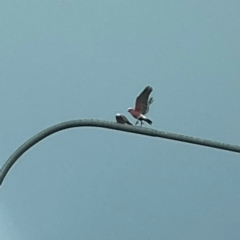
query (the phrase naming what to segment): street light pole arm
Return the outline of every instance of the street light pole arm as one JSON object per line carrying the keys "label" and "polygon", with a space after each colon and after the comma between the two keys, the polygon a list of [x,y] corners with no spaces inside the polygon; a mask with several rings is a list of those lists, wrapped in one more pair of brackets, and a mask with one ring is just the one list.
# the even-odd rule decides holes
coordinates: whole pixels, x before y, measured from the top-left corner
{"label": "street light pole arm", "polygon": [[214,148],[236,152],[240,153],[240,146],[236,146],[228,144],[216,142],[208,140],[191,137],[177,134],[170,133],[142,127],[133,126],[111,122],[99,120],[91,120],[85,119],[87,120],[74,120],[61,123],[48,128],[42,131],[31,138],[20,146],[8,159],[2,167],[0,171],[0,185],[1,185],[5,177],[10,169],[20,156],[26,152],[30,148],[37,143],[43,139],[59,131],[71,128],[80,127],[98,127],[105,128],[133,133],[143,135],[163,138],[180,141],[195,144],[201,145]]}

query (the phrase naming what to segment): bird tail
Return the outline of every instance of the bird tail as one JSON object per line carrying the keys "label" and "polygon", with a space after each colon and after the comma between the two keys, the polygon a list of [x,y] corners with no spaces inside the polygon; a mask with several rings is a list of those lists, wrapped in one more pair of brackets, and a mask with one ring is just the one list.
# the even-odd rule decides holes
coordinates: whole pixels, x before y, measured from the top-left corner
{"label": "bird tail", "polygon": [[152,122],[150,119],[146,118],[142,118],[141,120],[145,121],[149,124],[150,124],[151,126]]}

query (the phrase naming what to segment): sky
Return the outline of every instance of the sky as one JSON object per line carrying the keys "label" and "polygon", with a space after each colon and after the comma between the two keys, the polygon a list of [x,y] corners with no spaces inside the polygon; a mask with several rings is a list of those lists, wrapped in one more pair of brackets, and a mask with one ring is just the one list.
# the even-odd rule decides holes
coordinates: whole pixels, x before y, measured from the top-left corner
{"label": "sky", "polygon": [[[49,1],[9,0],[0,2],[0,83],[0,110],[1,114],[0,137],[0,167],[4,164],[8,157],[23,143],[38,132],[60,122],[77,119],[95,119],[115,121],[115,113],[125,114],[131,122],[135,122],[126,109],[134,106],[136,97],[148,85],[153,87],[152,97],[154,101],[147,116],[153,121],[152,127],[145,123],[144,127],[232,144],[240,146],[240,50],[239,46],[240,38],[240,2],[236,0],[127,1],[55,0]],[[8,174],[0,188],[0,238],[8,240],[89,239],[139,240],[152,239],[186,240],[219,239],[240,239],[240,155],[236,153],[163,139],[159,139],[112,130],[86,127],[66,130],[46,138],[20,157]]]}

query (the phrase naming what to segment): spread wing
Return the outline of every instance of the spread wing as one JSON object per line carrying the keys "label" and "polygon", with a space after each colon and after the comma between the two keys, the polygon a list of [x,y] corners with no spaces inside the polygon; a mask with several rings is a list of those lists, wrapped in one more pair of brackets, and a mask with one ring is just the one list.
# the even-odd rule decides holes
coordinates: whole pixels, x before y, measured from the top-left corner
{"label": "spread wing", "polygon": [[141,112],[141,114],[145,115],[149,110],[149,105],[153,102],[153,98],[151,97],[149,100],[149,96],[153,89],[151,88],[153,87],[147,86],[140,94],[137,98],[136,100],[135,109],[136,110]]}

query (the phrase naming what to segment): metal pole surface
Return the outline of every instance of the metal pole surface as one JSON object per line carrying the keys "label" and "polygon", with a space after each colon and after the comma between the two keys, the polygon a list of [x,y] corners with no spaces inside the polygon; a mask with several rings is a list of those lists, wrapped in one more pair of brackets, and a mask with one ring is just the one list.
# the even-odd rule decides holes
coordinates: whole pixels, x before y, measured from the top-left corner
{"label": "metal pole surface", "polygon": [[148,136],[162,138],[179,141],[194,144],[225,150],[240,153],[240,146],[232,145],[198,138],[177,134],[171,133],[143,127],[120,124],[115,122],[111,122],[99,120],[86,119],[84,120],[74,120],[61,123],[48,128],[42,131],[31,138],[20,146],[8,159],[2,167],[0,171],[0,185],[1,185],[6,175],[18,158],[34,145],[43,139],[57,132],[71,128],[80,127],[97,127],[110,129]]}

